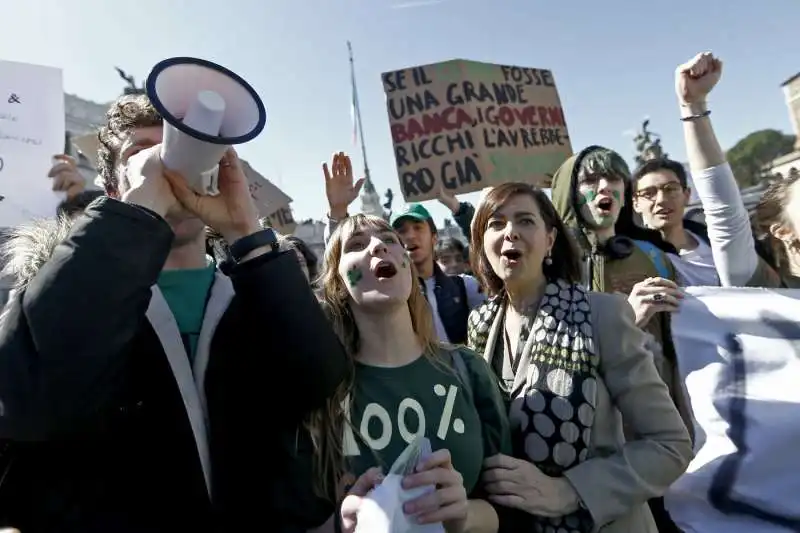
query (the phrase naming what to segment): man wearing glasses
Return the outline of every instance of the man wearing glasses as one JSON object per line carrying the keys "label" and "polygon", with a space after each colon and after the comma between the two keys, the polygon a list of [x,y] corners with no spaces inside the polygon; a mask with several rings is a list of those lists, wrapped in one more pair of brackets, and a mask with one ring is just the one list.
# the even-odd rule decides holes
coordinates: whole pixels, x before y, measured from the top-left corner
{"label": "man wearing glasses", "polygon": [[720,283],[709,242],[706,226],[700,223],[683,217],[691,195],[686,170],[681,163],[667,159],[654,159],[648,161],[633,173],[634,197],[633,208],[641,216],[645,226],[660,232],[663,238],[677,249],[679,256],[670,256],[673,264],[685,286],[719,286]]}

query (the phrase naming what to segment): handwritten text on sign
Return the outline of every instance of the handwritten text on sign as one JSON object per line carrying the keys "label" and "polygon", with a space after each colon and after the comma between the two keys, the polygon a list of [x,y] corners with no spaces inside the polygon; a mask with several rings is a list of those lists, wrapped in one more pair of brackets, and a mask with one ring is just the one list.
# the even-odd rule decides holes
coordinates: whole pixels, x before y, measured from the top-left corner
{"label": "handwritten text on sign", "polygon": [[552,73],[547,70],[514,67],[459,60],[384,73],[382,77],[401,188],[406,201],[418,201],[435,198],[441,187],[453,194],[470,192],[511,181],[524,181],[543,185],[572,151],[564,116]]}
{"label": "handwritten text on sign", "polygon": [[296,228],[296,223],[293,218],[290,205],[293,199],[257,171],[246,161],[242,160],[243,169],[248,180],[250,193],[259,212],[259,216],[268,220],[269,225],[282,234],[291,234]]}
{"label": "handwritten text on sign", "polygon": [[54,216],[60,197],[51,190],[51,181],[46,178],[52,163],[52,155],[63,152],[65,135],[64,97],[61,71],[55,68],[0,60],[0,198],[0,227],[9,227],[24,223],[33,218]]}
{"label": "handwritten text on sign", "polygon": [[288,205],[278,209],[274,212],[268,215],[266,218],[270,227],[272,227],[282,234],[287,235],[292,234],[296,228],[297,224],[293,217],[292,208]]}
{"label": "handwritten text on sign", "polygon": [[685,531],[765,532],[800,531],[800,478],[796,475],[800,464],[796,447],[800,437],[800,337],[800,290],[769,290],[749,288],[692,287],[687,290],[679,312],[673,315],[672,329],[679,369],[692,409],[695,437],[695,455],[686,473],[671,486],[665,497],[665,503],[674,521]]}

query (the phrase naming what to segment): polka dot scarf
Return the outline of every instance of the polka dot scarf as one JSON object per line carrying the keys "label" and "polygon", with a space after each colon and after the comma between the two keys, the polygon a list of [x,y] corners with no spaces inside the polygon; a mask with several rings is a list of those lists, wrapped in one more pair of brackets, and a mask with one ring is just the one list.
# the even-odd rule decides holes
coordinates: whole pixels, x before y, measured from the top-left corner
{"label": "polka dot scarf", "polygon": [[[588,458],[596,401],[598,359],[594,347],[590,305],[585,288],[558,280],[548,284],[538,309],[534,309],[523,323],[516,355],[519,362],[513,382],[508,391],[511,400],[509,414],[517,439],[515,443],[518,457],[525,457],[550,476],[558,476]],[[469,346],[491,361],[495,357],[504,357],[503,337],[505,306],[505,296],[498,296],[471,313],[468,330]],[[592,531],[592,521],[587,511],[582,509],[572,515],[555,518],[531,517],[533,531],[581,533]]]}

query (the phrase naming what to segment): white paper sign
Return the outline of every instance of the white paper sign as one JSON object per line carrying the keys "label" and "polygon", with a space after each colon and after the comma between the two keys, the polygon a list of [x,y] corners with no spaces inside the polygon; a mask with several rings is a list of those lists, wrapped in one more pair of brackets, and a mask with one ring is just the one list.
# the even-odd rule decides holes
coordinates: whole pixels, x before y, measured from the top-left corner
{"label": "white paper sign", "polygon": [[686,473],[671,488],[665,497],[667,508],[678,526],[686,532],[764,533],[800,531],[800,373],[800,290],[781,290],[692,287],[673,320],[673,334],[681,373],[690,399],[695,421],[695,457]]}
{"label": "white paper sign", "polygon": [[62,73],[60,69],[49,67],[0,60],[0,198],[0,227],[14,226],[36,217],[53,217],[60,199],[51,189],[51,181],[46,177],[52,165],[52,156],[63,152],[65,140],[65,112]]}

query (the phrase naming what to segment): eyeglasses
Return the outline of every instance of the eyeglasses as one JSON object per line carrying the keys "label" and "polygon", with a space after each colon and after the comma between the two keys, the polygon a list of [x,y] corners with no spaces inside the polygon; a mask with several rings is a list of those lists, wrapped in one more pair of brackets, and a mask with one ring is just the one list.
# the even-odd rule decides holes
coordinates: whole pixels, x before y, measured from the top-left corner
{"label": "eyeglasses", "polygon": [[658,186],[652,186],[637,191],[636,196],[644,199],[651,200],[655,199],[659,191],[663,193],[665,197],[673,197],[683,192],[683,188],[679,183],[671,182]]}

